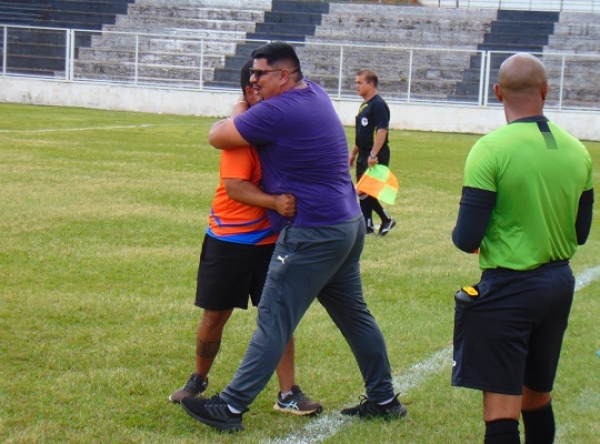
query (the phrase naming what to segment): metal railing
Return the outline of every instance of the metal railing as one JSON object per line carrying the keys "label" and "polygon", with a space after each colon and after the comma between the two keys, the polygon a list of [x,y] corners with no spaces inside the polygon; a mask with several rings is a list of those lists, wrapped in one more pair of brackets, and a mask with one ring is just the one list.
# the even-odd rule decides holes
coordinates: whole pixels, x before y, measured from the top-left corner
{"label": "metal railing", "polygon": [[[240,33],[194,31],[166,34],[135,33],[10,26],[0,26],[1,75],[59,80],[73,82],[93,82],[116,83],[138,86],[195,90],[238,89],[239,68],[252,49],[267,42],[239,38]],[[499,64],[512,53],[507,52],[438,48],[406,48],[390,45],[385,46],[302,42],[292,44],[296,47],[305,77],[318,81],[334,99],[357,98],[354,83],[357,70],[369,67],[379,74],[379,92],[387,100],[403,102],[441,102],[480,106],[497,105],[492,89]],[[551,89],[546,107],[558,109],[600,110],[600,82],[596,81],[600,68],[600,54],[538,53],[548,68]],[[246,53],[235,56],[242,47]]]}
{"label": "metal railing", "polygon": [[[589,12],[600,12],[600,0],[321,0],[322,2],[337,3],[375,3],[382,4],[434,6],[446,8],[477,9],[493,9],[516,10],[543,11],[566,11]],[[308,1],[316,1],[314,0],[305,0]]]}
{"label": "metal railing", "polygon": [[442,7],[468,9],[492,9],[515,10],[544,11],[557,11],[594,12],[600,12],[600,0],[423,0],[421,3],[428,5],[435,5]]}

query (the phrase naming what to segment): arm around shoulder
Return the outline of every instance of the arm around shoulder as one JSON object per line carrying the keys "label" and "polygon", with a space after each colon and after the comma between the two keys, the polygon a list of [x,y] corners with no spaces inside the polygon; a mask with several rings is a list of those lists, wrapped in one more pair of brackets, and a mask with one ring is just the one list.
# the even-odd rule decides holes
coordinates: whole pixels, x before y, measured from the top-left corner
{"label": "arm around shoulder", "polygon": [[225,150],[250,145],[239,133],[232,119],[224,119],[226,120],[221,120],[213,124],[209,132],[208,139],[209,143],[215,148]]}

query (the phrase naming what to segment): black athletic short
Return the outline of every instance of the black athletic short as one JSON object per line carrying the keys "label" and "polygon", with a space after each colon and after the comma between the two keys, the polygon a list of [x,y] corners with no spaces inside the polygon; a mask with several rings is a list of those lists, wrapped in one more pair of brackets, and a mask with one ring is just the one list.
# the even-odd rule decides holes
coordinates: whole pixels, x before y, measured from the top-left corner
{"label": "black athletic short", "polygon": [[466,307],[456,304],[454,332],[454,366],[452,372],[452,385],[467,387],[500,394],[521,395],[523,385],[537,392],[551,392],[555,378],[564,334],[566,330],[573,297],[575,281],[568,261],[558,261],[543,265],[534,270],[521,272],[503,269],[484,271],[478,287],[480,295],[478,300]]}
{"label": "black athletic short", "polygon": [[204,239],[199,263],[197,289],[195,305],[208,310],[226,310],[234,308],[247,309],[249,296],[254,306],[258,305],[266,277],[270,260],[275,244],[257,246],[221,241],[206,234]]}
{"label": "black athletic short", "polygon": [[[359,150],[358,157],[356,160],[356,180],[358,181],[366,171],[368,168],[368,160],[370,152],[370,148],[368,151]],[[389,166],[390,160],[390,151],[389,146],[380,150],[378,154],[378,164],[386,166]]]}

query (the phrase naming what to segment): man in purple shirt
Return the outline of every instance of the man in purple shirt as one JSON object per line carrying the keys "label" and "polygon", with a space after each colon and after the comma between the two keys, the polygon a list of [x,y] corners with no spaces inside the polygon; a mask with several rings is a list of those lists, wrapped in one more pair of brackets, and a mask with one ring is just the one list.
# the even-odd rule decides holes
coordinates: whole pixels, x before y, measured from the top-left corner
{"label": "man in purple shirt", "polygon": [[350,345],[365,383],[366,397],[359,405],[342,410],[343,414],[362,417],[403,417],[407,412],[394,395],[389,360],[384,338],[363,297],[359,261],[363,246],[366,229],[350,176],[345,132],[328,96],[317,84],[303,79],[299,60],[292,46],[282,42],[272,42],[254,51],[251,82],[257,85],[264,100],[251,109],[239,101],[234,107],[231,119],[215,123],[209,134],[209,142],[218,149],[229,149],[250,144],[257,147],[262,167],[264,191],[271,194],[290,193],[296,197],[296,215],[288,219],[274,212],[269,213],[273,228],[281,233],[272,257],[258,312],[257,327],[234,378],[222,392],[209,399],[190,398],[182,400],[182,406],[194,419],[221,430],[242,430],[242,415],[267,383],[282,355],[286,345],[302,317],[316,298],[323,305]]}

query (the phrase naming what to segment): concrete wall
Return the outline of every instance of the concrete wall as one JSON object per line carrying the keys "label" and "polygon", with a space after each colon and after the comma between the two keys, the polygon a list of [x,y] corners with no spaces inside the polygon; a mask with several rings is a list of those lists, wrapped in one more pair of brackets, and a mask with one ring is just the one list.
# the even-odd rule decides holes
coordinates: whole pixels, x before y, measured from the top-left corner
{"label": "concrete wall", "polygon": [[[187,115],[203,117],[224,117],[229,115],[232,106],[240,95],[236,92],[214,91],[179,90],[116,85],[18,78],[0,77],[0,102],[6,102],[37,105],[64,106],[112,110]],[[402,103],[389,103],[392,117],[391,124],[392,129],[450,132],[484,134],[506,123],[501,107],[479,107],[463,105],[420,103]],[[546,116],[580,139],[600,141],[600,113],[587,111],[569,111],[547,110]],[[360,100],[333,100],[334,105],[343,123],[352,127]]]}

